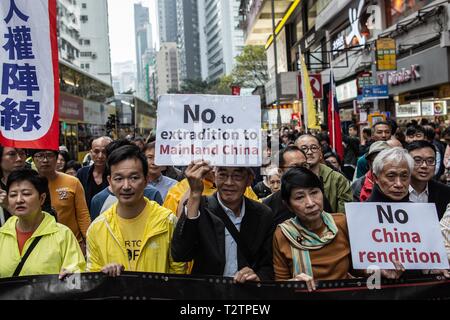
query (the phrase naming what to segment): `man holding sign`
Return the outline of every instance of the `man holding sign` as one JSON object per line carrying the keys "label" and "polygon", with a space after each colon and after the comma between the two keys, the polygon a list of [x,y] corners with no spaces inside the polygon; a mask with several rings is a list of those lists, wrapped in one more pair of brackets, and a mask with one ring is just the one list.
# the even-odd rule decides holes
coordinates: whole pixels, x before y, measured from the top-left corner
{"label": "man holding sign", "polygon": [[414,166],[414,160],[404,149],[397,147],[381,151],[374,161],[373,169],[375,184],[373,192],[367,203],[346,203],[346,210],[352,254],[353,267],[357,269],[365,269],[374,265],[380,268],[389,268],[394,261],[398,261],[407,269],[424,270],[442,274],[446,277],[450,277],[448,261],[445,251],[443,238],[440,229],[434,204],[414,204],[409,201],[409,185]]}

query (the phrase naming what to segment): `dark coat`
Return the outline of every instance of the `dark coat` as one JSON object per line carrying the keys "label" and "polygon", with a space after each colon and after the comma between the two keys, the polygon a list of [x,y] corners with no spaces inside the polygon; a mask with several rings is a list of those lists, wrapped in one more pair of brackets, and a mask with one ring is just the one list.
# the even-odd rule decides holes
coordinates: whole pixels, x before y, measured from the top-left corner
{"label": "dark coat", "polygon": [[[184,213],[179,218],[173,237],[171,251],[174,261],[181,262],[194,260],[192,274],[203,275],[223,275],[225,266],[225,225],[216,213],[219,209],[223,211],[217,199],[217,193],[209,197],[203,197],[200,206],[200,216],[196,219],[188,219]],[[272,240],[274,231],[273,220],[273,214],[269,208],[258,202],[245,198],[245,214],[242,221],[240,231],[240,237],[249,249],[250,255],[248,264],[238,248],[238,269],[248,266],[254,270],[261,280],[270,280],[274,279],[272,256]]]}
{"label": "dark coat", "polygon": [[402,199],[398,201],[392,199],[385,195],[381,190],[377,184],[374,184],[374,187],[371,195],[367,200],[366,202],[411,202],[409,199],[409,193]]}
{"label": "dark coat", "polygon": [[447,206],[450,201],[450,187],[434,180],[430,180],[428,184],[428,189],[429,193],[428,202],[431,203],[435,203],[438,216],[439,220],[441,220],[446,210]]}
{"label": "dark coat", "polygon": [[[107,174],[106,170],[104,171],[101,185],[95,186],[95,181],[93,175],[94,165],[90,165],[92,166],[82,167],[77,173],[77,177],[80,181],[83,187],[86,201],[89,209],[90,207],[92,198],[98,193],[110,185],[107,180]],[[94,189],[95,187],[97,187],[95,192]]]}

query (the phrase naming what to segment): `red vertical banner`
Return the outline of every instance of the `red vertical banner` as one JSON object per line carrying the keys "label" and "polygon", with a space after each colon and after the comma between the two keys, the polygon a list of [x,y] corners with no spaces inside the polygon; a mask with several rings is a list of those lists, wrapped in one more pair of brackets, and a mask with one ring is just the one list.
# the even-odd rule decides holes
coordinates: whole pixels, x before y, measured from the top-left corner
{"label": "red vertical banner", "polygon": [[339,112],[339,106],[337,100],[335,88],[334,75],[332,71],[330,73],[330,87],[328,103],[328,121],[329,125],[328,126],[330,134],[330,141],[333,149],[339,156],[341,161],[343,161],[344,151],[342,141],[342,132],[340,119]]}
{"label": "red vertical banner", "polygon": [[5,146],[21,148],[50,149],[58,150],[59,140],[59,121],[58,112],[59,90],[57,28],[56,17],[57,13],[56,0],[1,0],[0,5],[0,75],[1,79],[0,98],[0,143]]}

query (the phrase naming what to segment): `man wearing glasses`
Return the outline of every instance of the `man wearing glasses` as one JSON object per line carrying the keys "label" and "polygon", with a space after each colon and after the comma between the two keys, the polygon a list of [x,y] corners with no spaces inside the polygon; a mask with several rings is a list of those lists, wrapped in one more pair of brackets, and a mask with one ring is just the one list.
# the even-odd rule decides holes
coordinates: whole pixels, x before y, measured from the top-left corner
{"label": "man wearing glasses", "polygon": [[311,171],[321,178],[324,185],[324,193],[331,206],[332,213],[345,213],[345,202],[353,202],[352,190],[349,181],[341,174],[335,171],[323,164],[323,156],[319,140],[314,136],[306,134],[299,137],[296,142],[296,146],[306,154],[307,158],[307,162]]}
{"label": "man wearing glasses", "polygon": [[413,202],[435,203],[439,220],[443,217],[450,199],[450,187],[434,180],[433,179],[436,163],[436,150],[433,144],[424,140],[411,142],[406,148],[414,160],[414,169],[412,173],[409,189],[409,200]]}
{"label": "man wearing glasses", "polygon": [[174,261],[183,262],[194,260],[192,274],[213,275],[233,277],[235,282],[257,281],[273,279],[272,253],[273,223],[273,214],[269,208],[244,196],[245,189],[251,185],[253,177],[251,169],[243,167],[215,167],[215,183],[218,191],[213,195],[208,197],[202,196],[204,186],[203,180],[213,169],[204,161],[195,161],[190,164],[185,172],[191,190],[180,217],[173,236],[171,252]]}
{"label": "man wearing glasses", "polygon": [[79,180],[72,176],[56,171],[56,167],[58,151],[54,150],[31,150],[31,155],[38,171],[39,175],[47,178],[49,188],[52,207],[56,210],[57,218],[58,222],[65,225],[70,228],[78,240],[82,250],[85,252],[85,245],[86,233],[91,221],[84,194],[84,190]]}

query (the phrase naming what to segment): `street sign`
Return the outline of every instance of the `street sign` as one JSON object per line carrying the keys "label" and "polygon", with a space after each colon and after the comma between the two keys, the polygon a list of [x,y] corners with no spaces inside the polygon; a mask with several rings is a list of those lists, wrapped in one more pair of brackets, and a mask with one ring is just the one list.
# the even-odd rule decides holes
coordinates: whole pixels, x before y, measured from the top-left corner
{"label": "street sign", "polygon": [[[323,91],[322,78],[321,74],[310,74],[309,77],[312,90],[314,97],[314,99],[323,99]],[[297,78],[298,80],[298,98],[301,99],[303,98],[301,81],[301,77],[299,74]]]}
{"label": "street sign", "polygon": [[388,99],[389,97],[389,93],[388,86],[386,85],[372,85],[374,86],[369,86],[363,87],[362,96],[364,101],[365,100],[369,100]]}

